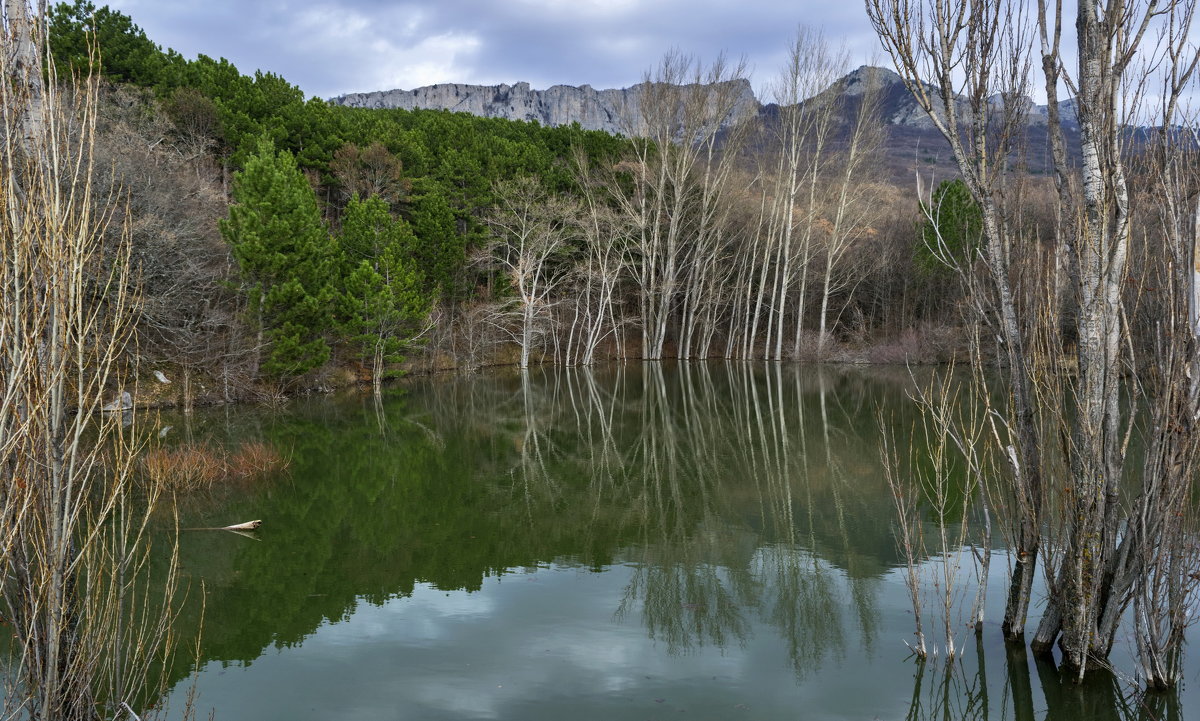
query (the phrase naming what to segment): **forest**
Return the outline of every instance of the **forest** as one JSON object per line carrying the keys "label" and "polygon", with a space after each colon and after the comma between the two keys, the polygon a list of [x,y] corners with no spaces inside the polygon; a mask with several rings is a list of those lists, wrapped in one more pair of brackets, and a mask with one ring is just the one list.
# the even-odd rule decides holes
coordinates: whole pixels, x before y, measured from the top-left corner
{"label": "forest", "polygon": [[[817,33],[801,32],[791,48],[791,63],[773,84],[777,111],[767,119],[737,111],[728,80],[745,76],[745,68],[670,54],[646,76],[645,99],[627,119],[628,137],[448,112],[358,109],[322,102],[272,73],[243,74],[229,62],[200,55],[192,61],[157,46],[128,16],[81,0],[50,11],[49,41],[58,75],[64,82],[96,64],[105,78],[96,132],[96,194],[119,193],[127,205],[143,295],[137,325],[139,362],[184,380],[175,403],[219,402],[354,383],[374,383],[406,371],[549,362],[580,366],[611,358],[825,359],[892,363],[942,361],[963,350],[958,280],[930,254],[913,192],[880,179],[879,146],[888,139],[878,115],[878,88],[853,96],[839,92],[847,70],[845,56]],[[979,242],[978,212],[960,184],[945,181],[928,201],[946,210],[937,221],[964,251]]]}

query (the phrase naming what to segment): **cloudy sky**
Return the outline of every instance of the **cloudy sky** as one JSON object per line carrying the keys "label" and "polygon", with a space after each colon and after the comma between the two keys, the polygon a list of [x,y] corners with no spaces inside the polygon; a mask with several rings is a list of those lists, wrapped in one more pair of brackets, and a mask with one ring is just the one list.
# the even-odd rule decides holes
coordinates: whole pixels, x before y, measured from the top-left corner
{"label": "cloudy sky", "polygon": [[800,23],[824,32],[827,38],[846,45],[853,67],[881,56],[867,22],[861,0],[464,0],[109,0],[107,4],[131,16],[155,42],[193,58],[197,53],[229,58],[245,74],[260,69],[278,73],[311,95],[326,97],[352,92],[416,87],[445,82],[492,84],[526,81],[538,89],[558,84],[624,87],[631,85],[671,47],[707,60],[723,51],[733,58],[746,57],[759,93],[780,68],[787,43]]}

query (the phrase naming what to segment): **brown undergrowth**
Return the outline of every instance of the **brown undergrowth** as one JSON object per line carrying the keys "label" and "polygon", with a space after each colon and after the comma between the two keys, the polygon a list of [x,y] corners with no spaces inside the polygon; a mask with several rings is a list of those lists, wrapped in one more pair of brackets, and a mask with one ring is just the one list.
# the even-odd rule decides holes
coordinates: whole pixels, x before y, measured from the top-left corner
{"label": "brown undergrowth", "polygon": [[147,449],[140,458],[140,467],[148,480],[176,491],[188,491],[209,490],[220,481],[252,479],[286,469],[291,461],[269,444],[259,441],[250,441],[235,449],[227,449],[204,443],[188,443],[172,447],[159,447]]}

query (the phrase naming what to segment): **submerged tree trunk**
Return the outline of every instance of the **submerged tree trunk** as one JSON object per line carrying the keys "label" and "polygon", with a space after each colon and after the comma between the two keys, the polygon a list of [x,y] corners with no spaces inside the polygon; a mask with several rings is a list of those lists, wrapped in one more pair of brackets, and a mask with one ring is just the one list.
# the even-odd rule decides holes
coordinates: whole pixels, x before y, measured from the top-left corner
{"label": "submerged tree trunk", "polygon": [[[1074,681],[1109,654],[1124,610],[1134,603],[1134,633],[1147,686],[1170,686],[1175,680],[1179,620],[1190,605],[1183,569],[1196,562],[1195,548],[1176,531],[1194,482],[1200,401],[1195,339],[1195,275],[1177,270],[1195,267],[1195,219],[1179,222],[1194,190],[1194,161],[1182,161],[1191,179],[1181,182],[1171,163],[1194,156],[1194,147],[1180,145],[1182,123],[1173,115],[1200,57],[1188,42],[1193,3],[1172,0],[1135,4],[1119,0],[1077,3],[1078,66],[1074,107],[1080,131],[1082,160],[1078,171],[1067,166],[1056,98],[1061,68],[1062,5],[1039,0],[1036,19],[1050,110],[1050,136],[1056,183],[1055,236],[1070,264],[1077,368],[1071,375],[1060,367],[1064,341],[1058,322],[1059,282],[1041,303],[1015,303],[1012,264],[1017,216],[1009,216],[1002,169],[1017,124],[995,121],[992,99],[1000,89],[1001,107],[1019,106],[1031,28],[1015,3],[1004,0],[952,3],[928,0],[915,6],[901,0],[867,0],[870,18],[915,96],[950,143],[965,181],[981,207],[994,307],[980,306],[980,316],[993,319],[1011,383],[1010,446],[996,434],[1012,465],[1014,542],[1016,555],[1004,625],[1005,636],[1016,640],[1023,631],[1039,549],[1047,547],[1048,604],[1032,646],[1046,654],[1057,639],[1063,651],[1063,669]],[[1160,133],[1145,132],[1146,143],[1132,156],[1149,165],[1142,179],[1147,225],[1142,288],[1128,274],[1133,197],[1128,188],[1123,142],[1128,119],[1119,114],[1151,78],[1149,69],[1128,73],[1155,22],[1162,24],[1157,47],[1143,52],[1158,59],[1155,70],[1163,80]],[[1127,387],[1146,401],[1148,454],[1137,497],[1123,502],[1119,491],[1134,417],[1121,409],[1121,392],[1127,368],[1134,380]],[[1138,336],[1125,323],[1124,293],[1137,293],[1158,312]],[[1067,470],[1047,473],[1039,448],[1067,438]],[[937,90],[923,84],[932,68]]]}

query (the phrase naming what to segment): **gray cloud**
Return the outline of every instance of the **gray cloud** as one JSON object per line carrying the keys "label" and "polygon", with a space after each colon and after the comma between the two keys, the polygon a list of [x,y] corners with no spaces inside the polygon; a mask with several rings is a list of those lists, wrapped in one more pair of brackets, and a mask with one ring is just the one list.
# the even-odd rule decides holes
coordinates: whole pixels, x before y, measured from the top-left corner
{"label": "gray cloud", "polygon": [[191,57],[199,53],[230,59],[245,74],[259,69],[280,74],[310,94],[325,97],[350,92],[416,87],[440,82],[493,83],[526,81],[539,88],[560,84],[623,87],[633,84],[672,47],[708,62],[723,50],[731,59],[746,58],[756,88],[765,86],[781,64],[788,40],[800,23],[822,30],[833,43],[846,42],[852,66],[878,57],[878,48],[859,2],[785,2],[781,0],[418,0],[403,3],[378,0],[275,0],[249,1],[111,0],[110,5],[130,15],[155,41]]}

